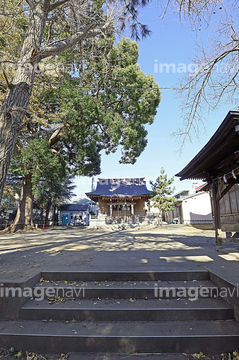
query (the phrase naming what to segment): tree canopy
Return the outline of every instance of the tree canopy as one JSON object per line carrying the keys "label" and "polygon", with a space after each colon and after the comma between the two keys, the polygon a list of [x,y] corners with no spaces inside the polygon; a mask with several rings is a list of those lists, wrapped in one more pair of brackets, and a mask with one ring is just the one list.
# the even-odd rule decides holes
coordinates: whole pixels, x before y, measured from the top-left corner
{"label": "tree canopy", "polygon": [[[38,83],[38,94],[34,94],[36,110],[44,106],[44,113],[39,112],[37,117],[30,113],[24,121],[15,150],[10,169],[11,174],[21,176],[23,187],[19,194],[20,204],[17,216],[10,231],[23,227],[30,227],[32,223],[32,210],[33,196],[40,198],[44,192],[49,200],[54,197],[49,193],[59,192],[58,185],[69,174],[76,174],[92,176],[100,173],[101,153],[104,149],[108,154],[120,147],[122,155],[120,161],[124,163],[134,163],[147,144],[147,132],[144,125],[153,123],[160,100],[160,91],[158,85],[151,75],[146,76],[137,64],[138,56],[138,47],[136,42],[129,39],[123,39],[114,46],[114,37],[110,37],[94,40],[87,46],[93,47],[94,58],[85,62],[82,70],[82,60],[75,64],[78,77],[74,77],[68,72],[61,71],[61,77],[56,79],[49,85]],[[26,199],[29,203],[26,208]],[[50,206],[47,201],[47,209]],[[104,50],[104,56],[101,55]]]}
{"label": "tree canopy", "polygon": [[[57,111],[61,120],[50,139],[48,145],[53,151],[58,152],[64,148],[64,152],[68,154],[69,164],[73,166],[77,173],[83,175],[92,175],[100,173],[100,158],[101,150],[105,150],[107,154],[114,152],[120,146],[122,155],[119,162],[126,163],[134,163],[147,144],[147,132],[144,125],[153,123],[160,100],[160,90],[152,75],[145,76],[137,63],[138,57],[138,48],[137,43],[128,39],[122,39],[117,45],[113,45],[114,38],[110,38],[94,45],[95,57],[84,65],[84,69],[79,79],[70,78],[65,80],[54,88],[43,91],[42,101],[50,112]],[[102,58],[101,53],[106,46],[108,50]]]}
{"label": "tree canopy", "polygon": [[114,32],[129,26],[133,35],[137,38],[141,35],[143,37],[150,33],[146,26],[139,23],[137,7],[145,6],[149,0],[118,1],[120,2],[111,1],[67,0],[41,0],[35,1],[31,0],[21,1],[12,0],[10,6],[6,1],[0,0],[0,26],[1,30],[0,41],[0,53],[5,54],[1,64],[2,74],[1,78],[2,82],[0,87],[5,94],[0,113],[0,197],[1,200],[4,185],[13,152],[24,117],[28,108],[34,82],[37,76],[41,76],[44,69],[40,69],[40,64],[45,65],[46,58],[55,60],[59,56],[59,63],[65,61],[64,55],[67,51],[72,53],[81,51],[81,47],[88,39],[104,35],[114,27]]}

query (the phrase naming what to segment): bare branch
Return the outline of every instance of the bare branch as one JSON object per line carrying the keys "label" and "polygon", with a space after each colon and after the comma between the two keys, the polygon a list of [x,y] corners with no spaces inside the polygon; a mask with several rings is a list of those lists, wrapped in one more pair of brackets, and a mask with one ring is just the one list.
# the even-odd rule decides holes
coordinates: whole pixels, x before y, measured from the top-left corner
{"label": "bare branch", "polygon": [[66,4],[58,9],[56,10],[58,11],[53,12],[50,17],[48,17],[47,21],[51,21],[51,22],[56,19],[59,18],[59,17],[63,11],[67,4]]}
{"label": "bare branch", "polygon": [[0,83],[0,89],[2,93],[5,93],[6,92],[6,88],[5,88],[4,84]]}
{"label": "bare branch", "polygon": [[54,132],[50,138],[48,142],[48,148],[50,148],[56,143],[60,140],[60,138],[64,133],[64,129],[66,128],[67,124],[61,124]]}
{"label": "bare branch", "polygon": [[[86,27],[81,31],[79,31],[70,37],[69,38],[60,40],[49,45],[41,50],[40,51],[37,55],[38,58],[41,59],[54,55],[58,54],[68,49],[69,48],[71,48],[81,40],[87,38],[93,37],[102,32],[100,31],[93,31],[99,24],[94,23]],[[105,26],[105,24],[103,28],[107,27]]]}
{"label": "bare branch", "polygon": [[53,151],[56,151],[51,149],[51,147],[59,141],[60,141],[61,137],[65,134],[65,129],[72,126],[70,125],[72,124],[67,123],[67,120],[65,123],[60,125],[53,133],[50,138],[48,142],[48,148],[52,150]]}
{"label": "bare branch", "polygon": [[27,3],[32,10],[36,5],[35,1],[31,0],[26,0]]}
{"label": "bare branch", "polygon": [[7,75],[2,64],[2,62],[0,62],[0,66],[2,71],[8,87],[9,89],[12,85],[8,80]]}
{"label": "bare branch", "polygon": [[50,4],[49,11],[50,12],[59,7],[62,5],[63,5],[68,2],[70,1],[68,0],[60,0],[62,1],[57,1],[51,5]]}
{"label": "bare branch", "polygon": [[49,23],[48,32],[48,36],[46,40],[46,43],[45,43],[47,46],[51,38],[51,33],[53,24],[54,24],[52,20],[50,24]]}

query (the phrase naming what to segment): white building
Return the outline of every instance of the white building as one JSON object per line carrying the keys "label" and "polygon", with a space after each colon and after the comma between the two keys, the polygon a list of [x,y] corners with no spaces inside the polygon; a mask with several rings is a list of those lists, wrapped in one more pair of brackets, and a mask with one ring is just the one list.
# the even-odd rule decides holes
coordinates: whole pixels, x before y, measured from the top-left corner
{"label": "white building", "polygon": [[203,191],[185,197],[177,201],[177,205],[179,218],[179,223],[184,224],[191,224],[212,223],[213,221],[212,217],[211,202],[209,192]]}
{"label": "white building", "polygon": [[211,199],[210,195],[208,191],[204,191],[205,184],[200,186],[195,186],[198,184],[194,183],[192,188],[188,190],[184,190],[174,195],[177,201],[175,209],[173,211],[165,213],[165,220],[169,222],[175,222],[183,224],[190,224],[194,225],[199,224],[213,224],[212,212]]}

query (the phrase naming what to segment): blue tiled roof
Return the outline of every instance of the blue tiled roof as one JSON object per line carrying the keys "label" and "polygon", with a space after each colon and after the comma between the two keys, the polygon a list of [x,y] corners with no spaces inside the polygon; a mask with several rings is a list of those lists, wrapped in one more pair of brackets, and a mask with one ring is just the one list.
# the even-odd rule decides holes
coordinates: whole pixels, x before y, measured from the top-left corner
{"label": "blue tiled roof", "polygon": [[89,206],[89,204],[64,204],[66,205],[62,205],[60,208],[61,211],[87,211],[87,210]]}
{"label": "blue tiled roof", "polygon": [[126,196],[135,196],[150,195],[151,191],[148,190],[144,178],[131,178],[127,179],[98,179],[97,186],[95,190],[85,194],[90,197],[99,196],[115,197]]}

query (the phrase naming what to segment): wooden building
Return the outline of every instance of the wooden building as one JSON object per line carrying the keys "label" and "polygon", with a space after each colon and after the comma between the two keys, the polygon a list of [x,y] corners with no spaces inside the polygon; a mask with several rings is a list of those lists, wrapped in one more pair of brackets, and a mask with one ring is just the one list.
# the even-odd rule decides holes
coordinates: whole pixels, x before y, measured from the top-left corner
{"label": "wooden building", "polygon": [[186,167],[177,174],[181,180],[188,179],[200,179],[207,182],[212,196],[213,212],[216,242],[216,248],[219,250],[222,246],[222,231],[239,231],[239,189],[238,185],[239,181],[239,112],[230,111],[215,133],[208,142],[202,149],[190,162]]}
{"label": "wooden building", "polygon": [[95,190],[85,194],[93,201],[98,203],[99,211],[98,218],[103,218],[108,217],[112,219],[114,218],[121,219],[125,220],[130,217],[141,216],[145,216],[146,212],[145,207],[145,202],[148,201],[151,191],[148,190],[144,178],[124,178],[122,179],[98,179],[97,186]]}
{"label": "wooden building", "polygon": [[59,225],[67,226],[71,224],[74,225],[78,225],[82,224],[89,225],[90,204],[78,204],[72,203],[74,204],[68,204],[62,205],[59,209]]}

